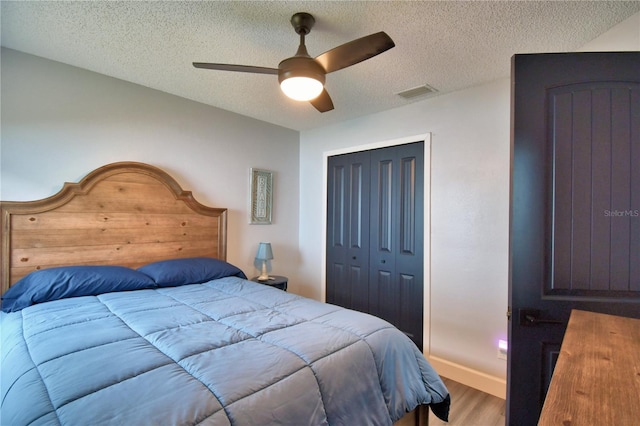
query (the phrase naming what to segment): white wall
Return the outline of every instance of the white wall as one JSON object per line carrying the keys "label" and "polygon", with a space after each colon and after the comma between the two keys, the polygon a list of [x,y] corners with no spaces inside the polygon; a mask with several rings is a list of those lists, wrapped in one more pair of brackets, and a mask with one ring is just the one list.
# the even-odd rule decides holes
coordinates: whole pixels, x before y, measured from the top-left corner
{"label": "white wall", "polygon": [[[140,161],[162,168],[175,178],[184,189],[193,191],[195,198],[203,204],[228,208],[228,259],[251,276],[257,272],[252,263],[259,241],[271,241],[276,258],[273,262],[274,273],[290,276],[292,292],[301,283],[296,277],[298,258],[298,183],[299,133],[294,131],[77,68],[2,48],[1,67],[1,168],[0,199],[20,201],[44,198],[57,192],[65,181],[75,182],[97,167],[116,161]],[[252,166],[274,171],[273,225],[248,225],[249,170]]]}
{"label": "white wall", "polygon": [[638,12],[600,36],[583,46],[579,51],[640,51],[640,12]]}
{"label": "white wall", "polygon": [[323,285],[316,277],[321,276],[321,251],[322,229],[315,224],[323,222],[322,202],[315,194],[322,192],[322,154],[327,151],[432,132],[431,167],[431,280],[430,355],[504,380],[506,363],[497,359],[496,345],[499,338],[506,338],[508,236],[509,134],[509,79],[504,79],[490,84],[408,105],[404,107],[320,129],[301,132],[300,168],[305,171],[300,177],[300,234],[304,281],[316,281],[315,297],[319,297]]}
{"label": "white wall", "polygon": [[[431,177],[431,225],[430,318],[424,318],[430,329],[430,358],[441,374],[502,397],[505,395],[506,362],[497,358],[497,340],[507,337],[508,273],[508,235],[510,152],[510,80],[506,78],[486,85],[428,99],[389,111],[360,118],[333,126],[301,132],[300,169],[304,171],[300,178],[300,247],[302,259],[302,280],[313,284],[313,297],[320,298],[324,284],[320,279],[324,263],[322,249],[323,230],[320,226],[324,214],[322,201],[317,196],[323,189],[323,153],[417,134],[432,133]],[[580,50],[640,50],[640,12],[586,45]]]}

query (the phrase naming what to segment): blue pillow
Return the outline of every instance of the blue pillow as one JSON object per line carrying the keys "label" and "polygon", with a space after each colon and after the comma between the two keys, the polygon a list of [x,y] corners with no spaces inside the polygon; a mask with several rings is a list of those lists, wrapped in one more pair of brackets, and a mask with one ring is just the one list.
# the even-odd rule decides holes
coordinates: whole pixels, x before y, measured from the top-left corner
{"label": "blue pillow", "polygon": [[231,276],[235,276],[246,279],[246,275],[237,267],[226,262],[218,259],[203,257],[196,258],[187,258],[166,260],[153,263],[138,268],[139,271],[150,276],[159,287],[168,287],[189,284],[194,284],[203,283],[215,279]]}
{"label": "blue pillow", "polygon": [[2,312],[14,312],[37,303],[73,297],[95,295],[111,292],[144,289],[157,287],[151,278],[144,274],[123,266],[71,266],[46,269],[33,272],[24,277],[9,288],[2,298]]}

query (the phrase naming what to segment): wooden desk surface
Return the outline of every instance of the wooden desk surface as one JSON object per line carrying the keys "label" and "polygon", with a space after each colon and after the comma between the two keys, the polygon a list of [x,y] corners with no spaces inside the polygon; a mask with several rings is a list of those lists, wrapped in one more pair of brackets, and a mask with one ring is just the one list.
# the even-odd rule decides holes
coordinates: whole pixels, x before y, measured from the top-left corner
{"label": "wooden desk surface", "polygon": [[583,425],[587,426],[598,425],[635,426],[640,424],[640,320],[577,310],[573,310],[564,336],[558,361],[555,368],[539,422],[539,426],[565,425],[578,426]]}

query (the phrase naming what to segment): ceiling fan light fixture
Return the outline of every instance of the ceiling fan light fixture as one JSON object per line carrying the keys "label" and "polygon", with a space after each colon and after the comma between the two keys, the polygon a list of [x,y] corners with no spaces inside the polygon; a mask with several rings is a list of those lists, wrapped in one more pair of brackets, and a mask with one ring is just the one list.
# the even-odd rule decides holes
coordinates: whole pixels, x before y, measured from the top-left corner
{"label": "ceiling fan light fixture", "polygon": [[311,58],[304,56],[295,56],[282,61],[279,65],[279,71],[278,75],[281,88],[285,95],[292,99],[299,101],[309,101],[319,96],[324,89],[325,77],[324,69]]}
{"label": "ceiling fan light fixture", "polygon": [[292,99],[299,101],[309,101],[319,96],[323,90],[323,84],[314,78],[301,76],[299,77],[291,77],[284,80],[280,83],[281,89],[285,95]]}

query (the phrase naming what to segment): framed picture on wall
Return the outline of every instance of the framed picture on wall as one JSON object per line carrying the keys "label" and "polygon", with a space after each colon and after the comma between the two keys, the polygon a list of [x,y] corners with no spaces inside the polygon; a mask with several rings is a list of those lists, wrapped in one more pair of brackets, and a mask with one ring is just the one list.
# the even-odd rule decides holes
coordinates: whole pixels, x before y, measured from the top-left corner
{"label": "framed picture on wall", "polygon": [[250,224],[271,224],[272,218],[273,177],[273,172],[270,171],[251,168],[250,209]]}

